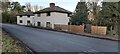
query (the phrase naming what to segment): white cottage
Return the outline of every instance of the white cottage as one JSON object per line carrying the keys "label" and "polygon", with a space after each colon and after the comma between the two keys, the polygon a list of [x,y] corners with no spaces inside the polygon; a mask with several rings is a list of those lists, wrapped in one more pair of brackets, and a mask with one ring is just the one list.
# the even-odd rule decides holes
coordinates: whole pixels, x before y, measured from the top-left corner
{"label": "white cottage", "polygon": [[22,25],[33,25],[33,20],[35,16],[34,16],[33,12],[29,11],[28,12],[24,12],[17,15],[17,24]]}
{"label": "white cottage", "polygon": [[[55,3],[50,3],[50,7],[43,9],[34,13],[34,15],[31,13],[26,14],[26,15],[21,17],[21,15],[18,15],[17,17],[17,21],[18,23],[16,24],[25,25],[29,25],[29,24],[37,26],[50,28],[54,28],[54,24],[57,24],[68,25],[69,20],[70,16],[69,18],[70,14],[71,14],[73,13],[69,11],[62,8],[58,6],[55,6]],[[28,17],[29,16],[31,17]],[[21,22],[22,21],[24,22]]]}

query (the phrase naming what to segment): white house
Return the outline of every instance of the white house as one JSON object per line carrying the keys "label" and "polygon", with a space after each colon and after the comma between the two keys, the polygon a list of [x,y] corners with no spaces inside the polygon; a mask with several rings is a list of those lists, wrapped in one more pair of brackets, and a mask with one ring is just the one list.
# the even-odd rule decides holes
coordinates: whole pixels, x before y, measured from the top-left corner
{"label": "white house", "polygon": [[[17,24],[24,25],[28,25],[29,24],[42,27],[54,28],[54,24],[57,24],[68,25],[69,19],[70,18],[69,15],[73,13],[69,11],[62,8],[58,6],[55,6],[55,3],[50,3],[50,7],[46,8],[43,9],[34,13],[34,15],[29,13],[28,13],[22,17],[19,17],[22,15],[18,15],[17,18]],[[31,17],[28,17],[29,14]],[[21,20],[24,22],[19,21]],[[28,22],[29,21],[31,22]]]}
{"label": "white house", "polygon": [[35,16],[34,16],[33,12],[29,11],[27,12],[19,13],[17,16],[17,24],[22,25],[33,25],[33,20]]}

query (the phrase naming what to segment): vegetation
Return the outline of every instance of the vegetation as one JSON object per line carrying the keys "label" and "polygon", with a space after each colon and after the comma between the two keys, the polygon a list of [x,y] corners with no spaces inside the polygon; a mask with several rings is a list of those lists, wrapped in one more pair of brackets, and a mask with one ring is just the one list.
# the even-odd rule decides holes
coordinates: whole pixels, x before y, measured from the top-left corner
{"label": "vegetation", "polygon": [[76,8],[75,12],[71,17],[71,23],[74,25],[80,25],[90,23],[87,18],[87,14],[88,16],[87,11],[87,7],[85,3],[86,2],[79,2]]}
{"label": "vegetation", "polygon": [[118,23],[120,14],[120,11],[118,7],[119,3],[117,2],[105,2],[103,3],[102,12],[101,10],[98,16],[98,21],[99,19],[98,23],[99,21],[98,25],[107,26],[108,27],[108,31],[112,31],[110,32],[114,31],[112,30],[116,31],[115,34],[117,32],[118,28],[117,29],[118,25],[117,27]]}
{"label": "vegetation", "polygon": [[15,19],[17,19],[16,16],[18,13],[23,12],[24,8],[24,6],[21,6],[20,3],[16,2],[2,2],[2,12],[3,10],[2,15],[2,22],[5,23],[16,23],[17,20]]}
{"label": "vegetation", "polygon": [[[107,26],[108,27],[108,31],[113,31],[113,30],[117,32],[118,28],[117,27],[119,26],[116,26],[120,23],[118,23],[120,19],[119,20],[120,14],[120,8],[119,10],[120,7],[119,6],[120,2],[104,2],[102,3],[102,7],[96,5],[98,4],[94,2],[93,3],[89,3],[79,2],[77,6],[74,14],[72,15],[71,20],[72,24],[76,24],[74,25],[78,24],[76,25],[88,24],[88,23],[93,25],[102,26]],[[89,12],[91,12],[93,15],[94,20],[90,21],[88,19]],[[89,5],[89,9],[88,6],[87,5]],[[92,11],[89,10],[93,9],[92,10]]]}
{"label": "vegetation", "polygon": [[[98,22],[100,22],[99,25],[104,25],[108,26],[113,25],[117,23],[118,23],[118,17],[120,13],[118,10],[118,2],[105,2],[103,3],[102,12],[101,10],[98,17],[100,17],[97,19],[101,20]],[[103,23],[102,24],[102,22],[103,22]]]}
{"label": "vegetation", "polygon": [[19,42],[12,38],[11,38],[9,34],[4,31],[2,31],[2,52],[7,52],[5,53],[10,52],[24,52],[24,53],[21,54],[27,54],[25,53],[26,51],[27,53],[27,49],[24,49],[26,48],[22,46]]}

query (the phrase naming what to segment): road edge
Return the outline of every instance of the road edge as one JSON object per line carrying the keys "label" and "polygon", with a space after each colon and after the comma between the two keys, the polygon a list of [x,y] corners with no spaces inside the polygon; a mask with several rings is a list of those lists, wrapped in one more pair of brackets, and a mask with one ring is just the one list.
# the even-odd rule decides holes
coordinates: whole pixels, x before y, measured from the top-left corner
{"label": "road edge", "polygon": [[21,43],[19,44],[23,44],[21,45],[27,49],[27,54],[35,54],[35,51],[31,48],[28,46],[22,41],[16,37],[14,36],[16,35],[12,34],[5,29],[3,27],[2,30],[3,30],[9,34],[12,39],[13,37],[13,39],[18,41],[19,42]]}

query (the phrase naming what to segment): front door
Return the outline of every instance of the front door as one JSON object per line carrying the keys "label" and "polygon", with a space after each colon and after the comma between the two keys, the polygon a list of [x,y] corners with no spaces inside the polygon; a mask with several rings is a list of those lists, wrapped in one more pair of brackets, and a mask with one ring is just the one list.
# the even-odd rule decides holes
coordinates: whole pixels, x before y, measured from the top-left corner
{"label": "front door", "polygon": [[41,26],[41,22],[39,22],[38,21],[37,26]]}
{"label": "front door", "polygon": [[27,25],[31,25],[30,22],[30,20],[27,20]]}

